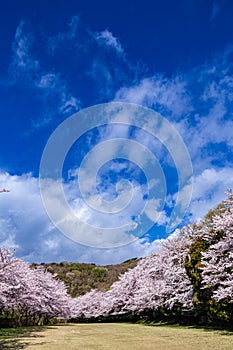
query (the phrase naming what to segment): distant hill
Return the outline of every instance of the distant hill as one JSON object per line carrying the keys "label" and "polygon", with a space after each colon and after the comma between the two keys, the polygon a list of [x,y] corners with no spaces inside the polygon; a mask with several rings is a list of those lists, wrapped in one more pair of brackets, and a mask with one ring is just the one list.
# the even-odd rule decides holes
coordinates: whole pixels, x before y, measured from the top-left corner
{"label": "distant hill", "polygon": [[[44,266],[47,271],[57,275],[57,278],[65,282],[68,288],[68,291],[71,296],[74,297],[85,294],[86,293],[93,289],[101,290],[105,290],[109,289],[112,284],[118,279],[119,275],[136,266],[139,260],[140,259],[135,258],[126,261],[120,264],[113,265],[99,266],[95,264],[89,263],[62,262],[58,263],[49,263],[47,264],[43,263],[39,265],[43,266]],[[35,269],[38,265],[36,264],[32,264],[31,267]]]}

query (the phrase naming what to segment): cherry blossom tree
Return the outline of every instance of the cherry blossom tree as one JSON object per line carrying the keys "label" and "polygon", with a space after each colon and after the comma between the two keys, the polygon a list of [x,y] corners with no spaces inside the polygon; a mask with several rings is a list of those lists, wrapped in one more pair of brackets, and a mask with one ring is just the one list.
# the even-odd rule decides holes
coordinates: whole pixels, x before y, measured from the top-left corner
{"label": "cherry blossom tree", "polygon": [[211,288],[213,298],[218,301],[225,299],[232,303],[233,303],[233,195],[228,192],[228,198],[223,203],[223,209],[220,214],[214,216],[213,220],[215,235],[218,235],[219,239],[216,243],[212,244],[207,252],[203,252],[201,261],[203,266],[202,268],[203,288]]}
{"label": "cherry blossom tree", "polygon": [[141,310],[145,309],[156,310],[160,308],[164,308],[170,310],[176,305],[182,305],[183,308],[188,308],[192,307],[192,296],[193,292],[191,283],[186,273],[184,266],[184,262],[191,240],[190,236],[184,232],[180,232],[176,238],[164,240],[161,245],[161,250],[147,259],[144,271],[139,281],[139,287],[135,294],[134,302],[136,309]]}
{"label": "cherry blossom tree", "polygon": [[174,239],[168,239],[161,243],[161,249],[151,256],[140,260],[136,267],[127,271],[126,273],[120,276],[119,280],[112,285],[110,290],[106,292],[99,292],[93,291],[83,296],[79,297],[76,301],[77,305],[74,309],[76,313],[76,317],[84,317],[88,318],[113,315],[118,315],[131,313],[139,315],[164,308],[170,311],[175,305],[180,305],[185,309],[189,309],[193,307],[192,296],[193,292],[191,283],[186,273],[184,265],[184,261],[194,234],[190,228],[185,228]]}
{"label": "cherry blossom tree", "polygon": [[190,246],[185,264],[188,276],[192,282],[194,291],[194,300],[195,312],[201,323],[206,324],[212,323],[221,325],[228,323],[229,326],[233,319],[232,287],[233,279],[233,260],[232,256],[233,248],[233,197],[231,192],[228,192],[228,198],[220,203],[217,207],[210,211],[195,229],[197,233],[197,237]]}
{"label": "cherry blossom tree", "polygon": [[102,306],[104,298],[104,292],[93,290],[77,298],[73,299],[72,316],[74,318],[95,318],[101,316],[103,313]]}
{"label": "cherry blossom tree", "polygon": [[49,318],[58,316],[65,317],[70,317],[71,313],[70,309],[72,304],[71,298],[67,293],[66,288],[63,282],[55,278],[51,273],[47,272],[42,268],[35,269],[31,269],[28,264],[20,259],[15,258],[11,256],[13,254],[7,249],[0,249],[0,304],[2,314],[13,317],[19,325],[26,324],[34,324],[40,322],[47,322]]}

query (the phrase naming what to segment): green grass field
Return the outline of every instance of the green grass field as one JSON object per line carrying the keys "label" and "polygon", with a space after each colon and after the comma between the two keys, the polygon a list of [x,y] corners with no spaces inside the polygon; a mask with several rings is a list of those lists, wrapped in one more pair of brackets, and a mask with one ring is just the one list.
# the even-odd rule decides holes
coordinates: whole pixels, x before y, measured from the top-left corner
{"label": "green grass field", "polygon": [[7,335],[0,332],[0,350],[11,349],[27,349],[66,350],[153,350],[214,350],[233,350],[233,333],[231,332],[206,329],[199,329],[188,327],[164,326],[147,326],[139,324],[100,324],[71,324],[47,327],[40,328],[37,330],[33,329],[24,333],[25,329],[15,334],[9,330]]}

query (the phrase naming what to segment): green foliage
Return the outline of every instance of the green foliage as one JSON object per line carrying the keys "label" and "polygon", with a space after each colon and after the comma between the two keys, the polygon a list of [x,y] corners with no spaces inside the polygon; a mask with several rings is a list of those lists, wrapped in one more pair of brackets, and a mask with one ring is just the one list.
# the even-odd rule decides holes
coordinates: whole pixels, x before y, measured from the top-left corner
{"label": "green foliage", "polygon": [[201,253],[207,251],[210,245],[211,244],[202,237],[203,236],[198,236],[195,242],[194,242],[190,245],[189,252],[185,260],[185,267],[187,274],[189,277],[192,283],[195,295],[195,297],[199,299],[198,294],[199,294],[202,281],[201,276],[201,269],[200,271],[201,263]]}
{"label": "green foliage", "polygon": [[7,316],[3,315],[0,315],[0,329],[3,328],[13,327],[15,324],[16,323],[14,318],[12,317]]}
{"label": "green foliage", "polygon": [[[56,279],[57,278],[63,280],[68,287],[68,291],[72,297],[75,297],[86,293],[93,289],[102,290],[108,290],[113,283],[118,279],[118,277],[129,269],[135,267],[139,259],[135,259],[131,259],[119,264],[114,265],[98,266],[92,263],[84,263],[66,262],[42,264],[46,269],[47,271],[57,275]],[[32,264],[31,267],[36,268],[37,264]]]}
{"label": "green foliage", "polygon": [[188,253],[185,260],[185,267],[187,275],[188,275],[193,286],[194,295],[193,297],[195,308],[193,312],[199,320],[201,324],[215,323],[220,325],[233,319],[233,313],[232,306],[226,301],[216,302],[218,301],[213,300],[212,295],[213,291],[211,287],[203,289],[203,284],[201,272],[202,264],[201,265],[202,252],[207,252],[211,245],[219,242],[225,233],[222,231],[215,231],[214,229],[213,220],[214,216],[222,214],[227,209],[225,206],[225,200],[215,208],[209,211],[199,225],[194,225],[196,231],[198,235],[195,241],[190,245]]}

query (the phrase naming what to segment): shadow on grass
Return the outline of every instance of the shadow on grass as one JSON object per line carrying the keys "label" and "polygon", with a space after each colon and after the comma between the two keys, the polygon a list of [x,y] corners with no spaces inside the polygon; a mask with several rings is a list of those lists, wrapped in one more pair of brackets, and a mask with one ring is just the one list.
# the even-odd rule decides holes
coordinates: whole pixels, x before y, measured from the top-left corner
{"label": "shadow on grass", "polygon": [[233,331],[232,329],[216,327],[212,326],[200,326],[196,325],[198,326],[187,326],[186,328],[192,329],[196,329],[201,330],[205,332],[218,332],[218,334],[226,336],[233,336]]}
{"label": "shadow on grass", "polygon": [[21,349],[25,349],[27,346],[31,345],[30,342],[20,342],[20,339],[9,339],[7,340],[1,340],[0,343],[0,349],[3,350],[10,349],[14,349],[18,350]]}
{"label": "shadow on grass", "polygon": [[197,325],[182,325],[178,323],[174,322],[167,322],[163,321],[159,322],[147,321],[140,321],[135,323],[142,324],[146,326],[163,327],[179,328],[188,329],[195,329],[206,332],[217,332],[221,335],[228,336],[233,336],[233,329],[231,328],[224,328],[211,326]]}
{"label": "shadow on grass", "polygon": [[[3,350],[15,349],[16,350],[24,349],[30,345],[31,345],[30,338],[42,338],[45,336],[42,334],[38,334],[38,332],[44,333],[42,332],[46,329],[52,328],[47,326],[39,327],[26,327],[12,328],[0,329],[0,349]],[[45,342],[41,342],[40,340],[40,345],[45,344],[47,343]],[[25,337],[29,339],[25,340],[21,338],[26,338]],[[37,343],[33,343],[34,346]]]}

